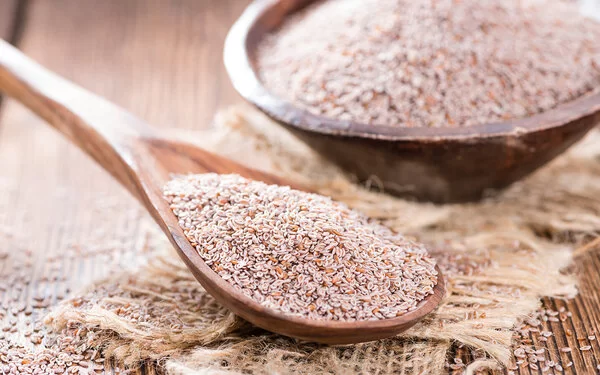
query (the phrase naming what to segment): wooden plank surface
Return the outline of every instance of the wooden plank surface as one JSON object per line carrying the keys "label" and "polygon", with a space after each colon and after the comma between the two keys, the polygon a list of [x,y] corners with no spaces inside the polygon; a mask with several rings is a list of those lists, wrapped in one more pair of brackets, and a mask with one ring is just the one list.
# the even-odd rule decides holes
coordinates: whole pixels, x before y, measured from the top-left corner
{"label": "wooden plank surface", "polygon": [[[18,7],[18,0],[0,0],[0,38],[10,42],[14,42],[13,38],[14,39],[17,33],[16,27],[19,23],[17,11]],[[2,98],[0,95],[0,108],[2,104]]]}
{"label": "wooden plank surface", "polygon": [[[226,77],[221,60],[222,42],[229,27],[248,1],[244,0],[181,0],[173,1],[151,0],[38,0],[28,2],[23,33],[18,47],[51,69],[130,110],[151,123],[164,128],[197,129],[206,126],[217,109],[238,100]],[[117,260],[106,258],[102,253],[83,259],[72,257],[61,263],[59,271],[68,275],[67,280],[59,280],[46,290],[39,281],[55,270],[49,261],[74,244],[87,244],[97,239],[126,249],[133,247],[145,233],[136,223],[146,214],[124,190],[82,153],[17,104],[7,101],[0,114],[0,184],[16,186],[3,189],[0,198],[0,228],[12,228],[28,235],[18,239],[20,249],[31,251],[33,263],[28,271],[33,281],[28,288],[13,295],[0,291],[0,303],[14,297],[28,305],[34,296],[47,293],[52,304],[68,294],[68,290],[107,274],[110,262],[130,262],[135,254],[126,252]],[[574,318],[549,325],[553,335],[548,346],[555,349],[568,344],[575,347],[590,335],[600,333],[600,280],[597,270],[600,265],[600,252],[595,249],[577,259],[581,293],[575,300],[566,302],[547,299],[543,302],[548,308],[557,309],[564,305]],[[557,357],[564,363],[571,361],[575,364],[564,372],[568,374],[596,374],[600,349],[597,340],[589,342],[593,349],[588,352],[559,353]],[[0,0],[0,35],[12,29],[10,15],[14,15],[16,1]],[[118,200],[126,209],[93,211],[89,208],[116,203],[102,201],[103,196]],[[98,216],[110,213],[113,219],[98,229]],[[517,373],[542,373],[525,368]],[[12,265],[0,262],[0,270]],[[25,216],[26,211],[36,215]]]}
{"label": "wooden plank surface", "polygon": [[13,31],[14,25],[16,21],[15,16],[17,8],[17,0],[0,0],[0,38],[3,39],[8,40],[12,38]]}
{"label": "wooden plank surface", "polygon": [[[149,1],[145,0],[41,0],[29,2],[26,11],[27,21],[18,45],[24,52],[50,69],[115,102],[159,127],[193,129],[207,126],[216,109],[236,99],[222,66],[221,49],[229,25],[245,5],[244,1],[222,0]],[[0,277],[16,268],[33,282],[22,290],[0,289],[0,306],[15,302],[24,306],[34,305],[34,297],[43,297],[45,302],[54,304],[80,286],[107,275],[113,263],[133,263],[135,254],[131,251],[144,236],[145,229],[139,226],[140,218],[147,215],[127,193],[90,159],[21,106],[7,99],[0,115],[0,245],[13,241],[5,252],[17,253],[31,251],[32,256],[21,259],[14,255],[7,261],[0,255]],[[124,249],[115,260],[100,251],[86,257],[64,257],[65,250],[92,246],[97,242]],[[43,310],[34,309],[31,318],[43,316]],[[66,275],[66,279],[49,282],[56,274]],[[25,321],[17,321],[18,330],[27,330]],[[18,238],[8,238],[13,233],[24,234]],[[153,369],[145,368],[144,373],[152,373]],[[110,205],[120,208],[111,211]]]}

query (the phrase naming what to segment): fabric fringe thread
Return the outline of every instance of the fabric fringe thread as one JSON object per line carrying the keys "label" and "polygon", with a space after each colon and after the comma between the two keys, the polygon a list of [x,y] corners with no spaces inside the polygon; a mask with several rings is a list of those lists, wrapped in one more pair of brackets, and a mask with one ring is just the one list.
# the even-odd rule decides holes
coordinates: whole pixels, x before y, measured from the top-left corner
{"label": "fabric fringe thread", "polygon": [[134,273],[128,272],[100,282],[77,298],[64,303],[45,320],[57,332],[70,324],[77,324],[91,333],[90,344],[103,348],[104,354],[132,366],[148,360],[158,361],[170,375],[252,373],[285,374],[292,373],[433,374],[445,372],[453,344],[465,345],[473,349],[473,361],[462,369],[468,374],[511,362],[512,327],[540,307],[540,297],[572,298],[576,293],[576,279],[564,270],[572,261],[571,249],[585,239],[600,233],[600,136],[596,131],[573,150],[524,181],[480,203],[440,206],[402,200],[366,189],[264,116],[246,107],[234,107],[221,114],[216,121],[217,128],[203,134],[179,132],[178,136],[231,158],[248,163],[248,155],[254,156],[250,166],[285,176],[341,201],[397,230],[429,244],[446,278],[448,293],[440,307],[412,329],[397,337],[370,343],[335,347],[300,342],[261,330],[238,318],[214,301],[195,280],[166,244],[155,245],[150,262]]}

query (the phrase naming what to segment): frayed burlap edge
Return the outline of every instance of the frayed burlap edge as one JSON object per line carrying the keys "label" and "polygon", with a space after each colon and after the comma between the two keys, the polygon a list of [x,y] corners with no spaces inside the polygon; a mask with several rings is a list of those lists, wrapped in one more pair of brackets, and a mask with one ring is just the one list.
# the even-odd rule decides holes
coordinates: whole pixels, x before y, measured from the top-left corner
{"label": "frayed burlap edge", "polygon": [[[245,106],[226,110],[217,120],[217,129],[206,133],[178,134],[188,140],[195,140],[204,147],[257,168],[280,174],[342,201],[395,229],[429,244],[447,278],[448,294],[438,310],[401,337],[352,346],[328,347],[299,342],[254,328],[225,310],[203,291],[187,270],[165,250],[167,245],[158,246],[150,263],[133,274],[120,275],[95,285],[74,304],[71,300],[49,316],[47,322],[59,331],[69,324],[78,324],[95,333],[91,344],[104,348],[105,354],[132,366],[147,360],[160,361],[169,374],[266,373],[439,373],[444,371],[449,351],[454,343],[477,349],[478,357],[464,369],[468,373],[511,361],[512,327],[537,309],[543,296],[572,297],[576,293],[575,278],[560,271],[572,263],[571,249],[586,236],[600,231],[600,166],[596,133],[567,155],[498,196],[476,204],[440,206],[405,201],[370,191],[352,183],[352,179],[260,114]],[[143,323],[130,312],[144,311]]]}

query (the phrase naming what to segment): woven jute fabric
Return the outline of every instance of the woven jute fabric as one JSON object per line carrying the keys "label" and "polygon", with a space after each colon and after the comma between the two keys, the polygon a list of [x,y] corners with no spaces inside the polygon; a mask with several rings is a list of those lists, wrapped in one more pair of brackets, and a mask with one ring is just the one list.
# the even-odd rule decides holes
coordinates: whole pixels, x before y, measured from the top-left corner
{"label": "woven jute fabric", "polygon": [[65,327],[81,326],[91,333],[88,345],[101,348],[104,356],[113,357],[128,366],[136,366],[145,361],[158,361],[168,374],[210,374],[233,373],[280,374],[304,373],[365,374],[432,374],[448,372],[447,361],[453,348],[463,345],[472,349],[473,361],[461,369],[467,373],[511,363],[512,327],[540,307],[542,296],[570,298],[576,294],[576,280],[568,271],[575,249],[592,233],[600,231],[600,135],[595,131],[573,149],[530,177],[499,194],[477,203],[439,206],[402,200],[379,192],[376,178],[369,183],[370,189],[354,183],[352,178],[324,159],[283,129],[252,109],[244,106],[227,109],[217,117],[214,130],[176,135],[223,155],[254,167],[284,176],[345,203],[396,230],[426,243],[437,260],[446,278],[448,293],[438,309],[413,328],[397,337],[370,343],[333,347],[301,342],[256,328],[226,310],[201,288],[158,231],[144,251],[145,262],[136,269],[118,274],[91,286],[76,297],[63,303],[45,319],[53,334],[64,334]]}

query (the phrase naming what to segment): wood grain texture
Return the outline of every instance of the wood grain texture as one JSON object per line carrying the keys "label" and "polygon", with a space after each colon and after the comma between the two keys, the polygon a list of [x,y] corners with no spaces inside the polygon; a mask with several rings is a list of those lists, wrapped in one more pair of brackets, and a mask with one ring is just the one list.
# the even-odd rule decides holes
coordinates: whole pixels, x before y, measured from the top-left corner
{"label": "wood grain texture", "polygon": [[[141,116],[154,125],[193,129],[204,127],[217,108],[238,100],[220,67],[217,74],[209,69],[220,64],[222,43],[229,25],[236,19],[248,1],[244,0],[135,1],[107,0],[39,0],[31,2],[27,23],[20,46],[25,52],[50,68]],[[60,256],[63,249],[75,243],[85,244],[97,238],[123,248],[133,247],[144,234],[138,223],[145,212],[112,178],[87,157],[22,107],[9,101],[0,116],[0,182],[14,184],[20,188],[0,197],[0,227],[13,227],[19,231],[32,234],[22,240],[23,246],[35,253],[36,259],[31,276],[33,283],[19,298],[24,302],[30,301],[35,293],[48,293],[53,304],[69,290],[106,275],[111,260],[101,254],[92,257],[66,259],[60,268],[70,277],[47,289],[39,280],[50,273],[49,257]],[[578,337],[600,332],[600,302],[599,287],[600,248],[578,257],[581,296],[570,302],[544,300],[546,306],[554,308],[564,305],[574,314],[574,320],[552,326],[557,343],[576,343],[566,332],[575,332]],[[600,357],[600,346],[592,342],[593,351],[562,356],[575,362],[567,374],[593,374]],[[115,220],[98,228],[98,212],[89,211],[100,197],[112,197],[128,207],[112,214]],[[67,190],[78,192],[65,199],[53,199]],[[124,254],[118,263],[132,262],[132,254]],[[8,300],[8,293],[0,291],[0,302]],[[155,373],[154,369],[143,368],[139,373]],[[25,218],[23,213],[34,211],[35,215]],[[520,374],[541,373],[521,370]],[[1,8],[7,0],[0,0]],[[8,265],[0,263],[0,270]]]}
{"label": "wood grain texture", "polygon": [[2,0],[0,3],[0,39],[8,40],[12,38],[14,27],[17,21],[15,17],[18,3],[18,0]]}
{"label": "wood grain texture", "polygon": [[[14,42],[13,38],[14,39],[17,33],[17,27],[20,23],[24,21],[23,19],[18,20],[19,16],[17,10],[18,10],[19,0],[0,0],[0,39],[2,39],[10,42]],[[0,94],[0,109],[2,105],[2,97]]]}

